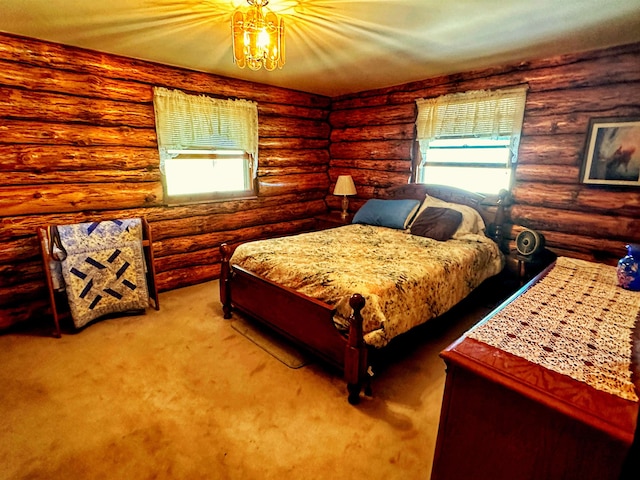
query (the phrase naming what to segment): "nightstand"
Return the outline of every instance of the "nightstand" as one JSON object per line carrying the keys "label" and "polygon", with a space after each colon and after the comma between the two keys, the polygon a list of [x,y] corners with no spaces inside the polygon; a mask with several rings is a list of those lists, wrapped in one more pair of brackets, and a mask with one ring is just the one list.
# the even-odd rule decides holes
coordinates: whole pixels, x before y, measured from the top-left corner
{"label": "nightstand", "polygon": [[556,259],[557,255],[546,249],[544,249],[540,252],[532,256],[528,256],[522,255],[516,252],[514,256],[517,262],[517,273],[521,285],[523,285],[543,270]]}
{"label": "nightstand", "polygon": [[341,218],[341,211],[333,211],[326,214],[320,215],[315,217],[316,223],[316,229],[320,230],[342,226],[346,225],[351,224],[354,215],[350,214],[345,218]]}

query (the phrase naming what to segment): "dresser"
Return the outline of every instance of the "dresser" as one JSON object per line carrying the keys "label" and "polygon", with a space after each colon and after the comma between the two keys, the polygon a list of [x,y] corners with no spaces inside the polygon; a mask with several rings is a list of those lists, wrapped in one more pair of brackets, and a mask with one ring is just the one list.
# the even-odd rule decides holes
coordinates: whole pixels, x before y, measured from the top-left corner
{"label": "dresser", "polygon": [[[639,403],[626,372],[638,365],[621,368],[623,393],[616,392],[615,380],[601,381],[592,372],[593,363],[607,355],[598,351],[589,356],[598,341],[606,343],[613,328],[607,325],[607,317],[600,318],[600,310],[612,312],[619,291],[597,283],[578,288],[571,284],[574,274],[567,275],[560,287],[552,286],[543,291],[534,288],[553,269],[553,265],[441,353],[446,365],[446,380],[431,480],[501,480],[553,479],[572,480],[617,480],[627,453],[633,440]],[[538,345],[533,338],[531,321],[549,311],[559,320],[556,327],[540,322],[548,332],[540,331]],[[581,339],[576,343],[589,352],[584,355],[570,355],[560,350],[572,351],[570,336]],[[553,357],[539,362],[531,352],[545,352],[556,349],[560,362]],[[582,312],[593,312],[595,322],[604,324],[594,329]],[[576,325],[563,321],[577,315]],[[531,351],[521,353],[528,343]],[[580,279],[584,272],[576,272],[575,277]],[[553,300],[567,301],[556,306]]]}

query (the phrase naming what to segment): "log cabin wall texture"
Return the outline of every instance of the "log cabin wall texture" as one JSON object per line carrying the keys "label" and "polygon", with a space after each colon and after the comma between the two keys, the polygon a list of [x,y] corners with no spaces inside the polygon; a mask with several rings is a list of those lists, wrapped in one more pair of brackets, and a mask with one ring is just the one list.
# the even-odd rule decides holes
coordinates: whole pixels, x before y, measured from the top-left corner
{"label": "log cabin wall texture", "polygon": [[[529,90],[509,218],[509,246],[513,249],[513,238],[524,226],[540,230],[555,253],[612,263],[624,253],[625,242],[640,242],[640,192],[634,189],[598,188],[580,185],[579,175],[589,118],[640,117],[640,44],[440,77],[333,99],[110,55],[0,33],[0,307],[0,328],[43,315],[47,309],[46,290],[35,232],[36,226],[131,216],[145,216],[151,224],[160,290],[167,290],[216,278],[219,274],[218,244],[295,233],[313,228],[313,216],[327,208],[340,209],[340,199],[330,194],[338,174],[352,174],[359,192],[350,204],[353,211],[371,197],[384,197],[387,187],[406,183],[411,173],[416,98],[477,89],[492,89],[527,83]],[[256,199],[173,207],[163,206],[152,102],[152,87],[156,85],[224,98],[241,98],[258,101],[260,129],[260,196]]]}
{"label": "log cabin wall texture", "polygon": [[[524,84],[529,85],[521,140],[507,228],[509,248],[514,251],[514,238],[524,227],[536,229],[545,235],[547,246],[557,254],[609,263],[613,263],[627,252],[624,247],[627,242],[640,242],[640,189],[585,186],[579,182],[589,119],[611,117],[640,117],[640,43],[614,48],[527,62],[501,67],[439,77],[398,86],[334,98],[329,119],[331,125],[330,176],[333,187],[338,175],[351,174],[359,194],[351,200],[351,210],[358,209],[369,197],[384,197],[386,188],[397,183],[406,183],[410,176],[416,99],[480,89],[495,89]],[[328,194],[327,201],[331,209],[340,209],[340,199]]]}
{"label": "log cabin wall texture", "polygon": [[[0,33],[0,328],[43,316],[48,307],[44,275],[36,233],[37,226],[106,219],[144,216],[150,222],[159,290],[167,290],[217,278],[220,271],[219,244],[296,233],[314,228],[313,216],[326,211],[325,199],[328,190],[329,98],[201,73]],[[259,198],[172,207],[164,207],[152,99],[153,85],[222,98],[239,98],[257,101],[259,114]]]}

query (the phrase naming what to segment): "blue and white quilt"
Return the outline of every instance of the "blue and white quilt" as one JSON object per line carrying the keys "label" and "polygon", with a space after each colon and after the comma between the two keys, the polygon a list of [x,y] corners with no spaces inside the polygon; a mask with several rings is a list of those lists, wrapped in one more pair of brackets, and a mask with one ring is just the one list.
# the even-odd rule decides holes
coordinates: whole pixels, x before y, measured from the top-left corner
{"label": "blue and white quilt", "polygon": [[149,296],[145,273],[146,269],[142,244],[142,219],[135,218],[57,226],[60,244],[67,256],[61,262],[61,267],[73,322],[77,329],[97,318],[111,313],[144,310],[149,306]]}

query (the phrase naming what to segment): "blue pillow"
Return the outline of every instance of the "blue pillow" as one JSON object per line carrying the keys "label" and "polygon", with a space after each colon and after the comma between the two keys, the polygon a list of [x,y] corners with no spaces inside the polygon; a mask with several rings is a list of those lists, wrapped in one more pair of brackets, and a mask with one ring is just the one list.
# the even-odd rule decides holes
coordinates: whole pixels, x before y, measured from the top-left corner
{"label": "blue pillow", "polygon": [[399,200],[392,200],[370,199],[356,212],[352,223],[357,223],[399,229],[405,229],[410,222],[420,206],[420,201],[411,199]]}

